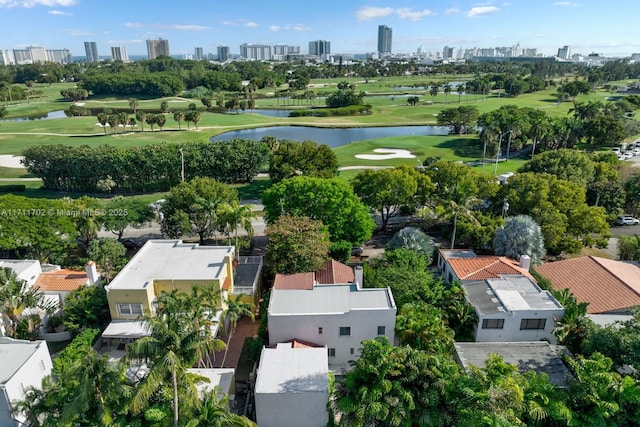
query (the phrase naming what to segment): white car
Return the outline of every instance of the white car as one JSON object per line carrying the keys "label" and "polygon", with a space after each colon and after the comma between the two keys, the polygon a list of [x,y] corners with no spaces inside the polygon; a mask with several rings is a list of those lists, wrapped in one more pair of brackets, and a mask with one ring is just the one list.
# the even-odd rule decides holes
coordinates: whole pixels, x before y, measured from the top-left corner
{"label": "white car", "polygon": [[624,154],[624,155],[626,159],[630,159],[633,158],[634,155],[632,151],[626,151]]}
{"label": "white car", "polygon": [[619,155],[618,153],[618,160],[622,161],[627,160],[626,156],[624,154],[620,153]]}
{"label": "white car", "polygon": [[640,222],[638,219],[631,216],[625,215],[621,215],[617,217],[615,221],[617,225],[638,225]]}
{"label": "white car", "polygon": [[619,154],[621,151],[619,147],[614,147],[610,150],[614,153]]}
{"label": "white car", "polygon": [[640,148],[634,148],[632,151],[633,155],[636,156],[640,155]]}

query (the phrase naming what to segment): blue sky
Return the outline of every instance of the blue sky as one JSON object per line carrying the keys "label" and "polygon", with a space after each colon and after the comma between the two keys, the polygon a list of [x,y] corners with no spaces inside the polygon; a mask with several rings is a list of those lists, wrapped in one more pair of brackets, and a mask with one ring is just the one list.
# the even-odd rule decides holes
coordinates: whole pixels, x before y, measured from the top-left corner
{"label": "blue sky", "polygon": [[97,41],[100,56],[110,56],[110,46],[125,45],[129,55],[146,55],[145,39],[160,38],[169,39],[171,55],[193,54],[195,46],[203,47],[205,52],[215,53],[218,45],[229,45],[232,53],[238,53],[240,43],[262,43],[299,45],[303,53],[307,52],[309,41],[319,39],[330,40],[332,53],[365,53],[377,50],[377,26],[383,24],[393,28],[393,52],[415,52],[421,44],[426,50],[441,51],[444,45],[464,48],[510,46],[519,42],[521,47],[537,48],[540,53],[555,54],[562,45],[570,45],[572,53],[597,53],[626,56],[640,51],[637,23],[639,8],[637,0],[618,0],[607,2],[600,0],[577,0],[565,1],[545,0],[477,1],[425,0],[320,0],[240,0],[0,0],[0,49],[22,48],[31,44],[53,49],[68,48],[76,56],[84,55],[84,41]]}

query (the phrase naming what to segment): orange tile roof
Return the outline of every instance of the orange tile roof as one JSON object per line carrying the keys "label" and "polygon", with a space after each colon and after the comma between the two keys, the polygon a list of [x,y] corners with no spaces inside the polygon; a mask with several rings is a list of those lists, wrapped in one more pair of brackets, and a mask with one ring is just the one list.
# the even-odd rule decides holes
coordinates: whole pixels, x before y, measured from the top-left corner
{"label": "orange tile roof", "polygon": [[465,281],[474,281],[483,280],[491,278],[498,278],[502,275],[508,274],[523,275],[528,277],[535,281],[528,271],[518,266],[518,262],[512,259],[506,257],[490,256],[478,256],[474,258],[449,258],[447,261],[458,278]]}
{"label": "orange tile roof", "polygon": [[274,289],[296,290],[312,290],[314,285],[314,278],[315,276],[313,272],[308,273],[286,274],[282,274],[278,273],[275,278],[273,286]]}
{"label": "orange tile roof", "polygon": [[353,283],[355,279],[354,273],[352,268],[338,261],[331,259],[325,263],[325,264],[321,269],[316,272],[316,281],[320,284],[330,284]]}
{"label": "orange tile roof", "polygon": [[551,281],[553,288],[560,290],[568,288],[574,295],[579,302],[588,302],[588,313],[593,314],[625,311],[632,307],[640,304],[640,268],[633,264],[589,256],[547,263],[535,268],[537,272]]}
{"label": "orange tile roof", "polygon": [[56,292],[63,291],[73,291],[88,283],[88,277],[85,271],[76,271],[65,269],[41,273],[33,285],[43,291],[52,291]]}
{"label": "orange tile roof", "polygon": [[[291,348],[321,348],[325,346],[309,342],[296,339],[292,339],[290,340],[285,341],[282,343],[289,343],[291,344]],[[268,346],[268,348],[277,348],[278,344],[282,344],[281,343],[277,343],[272,345]]]}

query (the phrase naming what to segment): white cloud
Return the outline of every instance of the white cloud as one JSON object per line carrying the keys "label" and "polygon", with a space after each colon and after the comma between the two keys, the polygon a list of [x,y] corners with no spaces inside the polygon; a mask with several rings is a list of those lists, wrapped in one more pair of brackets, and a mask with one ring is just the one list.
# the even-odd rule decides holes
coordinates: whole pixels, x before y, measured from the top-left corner
{"label": "white cloud", "polygon": [[445,16],[446,15],[449,15],[456,14],[460,13],[460,10],[456,8],[449,8],[444,11]]}
{"label": "white cloud", "polygon": [[499,8],[494,6],[480,6],[478,7],[474,7],[470,9],[467,13],[468,18],[469,17],[475,17],[487,15],[499,12]]}
{"label": "white cloud", "polygon": [[167,28],[184,31],[182,30],[191,31],[201,31],[210,30],[211,28],[212,27],[197,25],[185,25],[175,24],[177,25],[173,25],[167,26]]}
{"label": "white cloud", "polygon": [[422,18],[426,16],[433,15],[433,12],[427,9],[421,11],[417,11],[410,8],[399,8],[394,11],[400,19],[407,19],[413,21],[418,21]]}
{"label": "white cloud", "polygon": [[276,32],[280,30],[281,28],[281,27],[277,25],[273,25],[269,27],[270,30]]}
{"label": "white cloud", "polygon": [[54,10],[56,9],[48,11],[48,14],[54,15],[58,15],[71,16],[72,14],[68,12],[64,12],[59,10]]}
{"label": "white cloud", "polygon": [[245,23],[244,24],[245,27],[254,28],[259,26],[260,25],[256,23],[257,22],[249,21]]}
{"label": "white cloud", "polygon": [[232,26],[236,26],[240,25],[238,23],[233,21],[226,20],[222,22],[222,25]]}
{"label": "white cloud", "polygon": [[84,36],[95,35],[95,33],[89,31],[73,29],[63,29],[65,30],[63,31],[72,36]]}
{"label": "white cloud", "polygon": [[131,28],[142,28],[144,25],[140,23],[129,22],[125,22],[127,23],[124,23],[124,26]]}
{"label": "white cloud", "polygon": [[577,3],[573,3],[569,1],[558,1],[554,3],[555,6],[566,7],[574,7],[578,5]]}
{"label": "white cloud", "polygon": [[134,44],[145,43],[145,41],[140,39],[132,39],[128,40],[107,40],[106,42],[107,44],[120,46],[130,44]]}
{"label": "white cloud", "polygon": [[0,0],[0,8],[10,8],[17,7],[32,8],[37,6],[60,7],[66,7],[73,6],[78,4],[78,0]]}
{"label": "white cloud", "polygon": [[358,21],[368,21],[376,18],[387,17],[393,13],[393,8],[389,7],[383,7],[385,8],[377,7],[361,7],[356,13],[356,17]]}

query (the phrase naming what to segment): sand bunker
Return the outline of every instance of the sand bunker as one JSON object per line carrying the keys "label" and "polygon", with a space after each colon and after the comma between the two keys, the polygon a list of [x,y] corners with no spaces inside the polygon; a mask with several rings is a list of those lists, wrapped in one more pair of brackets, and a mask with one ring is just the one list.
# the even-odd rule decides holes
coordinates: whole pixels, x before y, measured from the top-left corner
{"label": "sand bunker", "polygon": [[24,158],[20,156],[6,155],[0,155],[0,166],[4,167],[13,168],[24,168],[24,164],[23,166],[19,161]]}
{"label": "sand bunker", "polygon": [[361,154],[355,155],[356,158],[368,160],[386,160],[400,158],[413,159],[417,157],[409,152],[411,151],[400,149],[390,149],[381,148],[373,150],[376,153],[387,153],[385,154]]}

